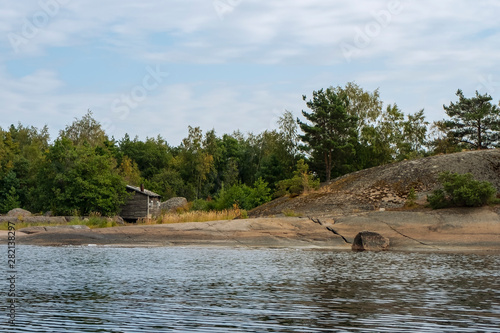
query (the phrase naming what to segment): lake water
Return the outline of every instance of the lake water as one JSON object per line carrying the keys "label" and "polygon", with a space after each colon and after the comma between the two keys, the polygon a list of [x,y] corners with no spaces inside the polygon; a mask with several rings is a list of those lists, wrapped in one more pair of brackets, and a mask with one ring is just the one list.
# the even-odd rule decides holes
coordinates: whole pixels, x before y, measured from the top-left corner
{"label": "lake water", "polygon": [[[146,248],[50,247],[18,246],[16,254],[17,266],[16,289],[18,300],[14,327],[8,325],[6,297],[8,286],[3,276],[0,332],[490,332],[500,332],[500,256],[445,254],[371,253],[334,252],[309,250],[202,248]],[[7,247],[0,245],[0,256],[7,266]]]}

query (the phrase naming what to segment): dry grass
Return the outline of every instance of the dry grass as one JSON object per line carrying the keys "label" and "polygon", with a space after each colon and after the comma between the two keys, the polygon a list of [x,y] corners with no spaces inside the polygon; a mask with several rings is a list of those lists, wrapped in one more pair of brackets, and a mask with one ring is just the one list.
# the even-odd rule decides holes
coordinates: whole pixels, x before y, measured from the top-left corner
{"label": "dry grass", "polygon": [[246,218],[247,216],[246,211],[237,208],[235,209],[231,209],[219,211],[211,211],[207,212],[203,211],[193,211],[178,213],[167,213],[158,218],[149,221],[145,221],[139,222],[145,224],[164,224],[173,223],[196,222],[204,222],[220,220],[231,220],[237,218]]}
{"label": "dry grass", "polygon": [[298,213],[291,209],[286,209],[281,212],[287,217],[302,217],[302,214]]}
{"label": "dry grass", "polygon": [[[137,224],[145,224],[149,225],[158,224],[191,222],[204,222],[220,220],[231,220],[237,218],[248,218],[247,212],[236,207],[235,208],[221,211],[211,211],[207,212],[203,211],[183,211],[163,214],[162,216],[156,219],[147,219],[139,220]],[[117,226],[116,222],[100,217],[94,215],[86,219],[75,218],[71,221],[66,223],[29,223],[21,221],[16,221],[15,226],[16,230],[28,227],[39,226],[52,226],[75,225],[85,225],[92,229],[93,228],[105,228]],[[8,230],[8,222],[0,222],[0,230]]]}
{"label": "dry grass", "polygon": [[360,179],[362,176],[362,174],[358,172],[353,173],[349,174],[334,179],[329,183],[318,190],[319,192],[328,193],[333,193],[341,191],[346,189],[346,187]]}

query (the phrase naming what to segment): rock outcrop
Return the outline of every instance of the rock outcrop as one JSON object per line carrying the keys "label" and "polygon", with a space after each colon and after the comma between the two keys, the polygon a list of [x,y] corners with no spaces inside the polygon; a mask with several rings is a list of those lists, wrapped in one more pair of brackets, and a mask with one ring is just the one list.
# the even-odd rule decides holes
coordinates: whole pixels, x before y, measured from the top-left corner
{"label": "rock outcrop", "polygon": [[[319,248],[335,250],[351,250],[354,239],[360,230],[369,230],[390,239],[390,251],[448,252],[469,253],[500,254],[500,213],[499,206],[488,206],[479,208],[453,208],[439,210],[405,211],[373,211],[339,217],[333,221],[328,219],[323,220],[293,217],[273,218],[264,218],[150,225],[138,225],[107,228],[84,229],[35,227],[16,233],[16,241],[24,245],[50,245],[50,246],[95,244],[105,246],[113,245],[120,246],[220,246],[241,247],[306,248],[310,249]],[[0,243],[8,241],[8,230],[0,230]]]}
{"label": "rock outcrop", "polygon": [[16,208],[11,210],[7,213],[7,216],[12,217],[28,217],[32,215],[31,212],[28,211],[20,208]]}
{"label": "rock outcrop", "polygon": [[379,233],[367,231],[362,231],[355,236],[352,246],[352,251],[383,251],[388,249],[390,242],[388,238],[381,235]]}
{"label": "rock outcrop", "polygon": [[160,208],[162,212],[170,212],[174,211],[179,208],[182,208],[186,206],[188,202],[186,198],[182,197],[174,197],[160,204]]}
{"label": "rock outcrop", "polygon": [[417,203],[422,205],[426,203],[427,195],[440,186],[438,179],[440,173],[446,171],[461,173],[471,173],[477,180],[491,182],[500,192],[500,149],[488,149],[490,150],[469,151],[444,155],[440,155],[389,164],[351,173],[335,179],[323,185],[319,190],[300,195],[294,198],[282,197],[260,206],[249,212],[250,217],[276,216],[287,210],[307,216],[336,216],[349,215],[355,213],[400,208],[404,206],[409,192],[413,188],[417,195]]}

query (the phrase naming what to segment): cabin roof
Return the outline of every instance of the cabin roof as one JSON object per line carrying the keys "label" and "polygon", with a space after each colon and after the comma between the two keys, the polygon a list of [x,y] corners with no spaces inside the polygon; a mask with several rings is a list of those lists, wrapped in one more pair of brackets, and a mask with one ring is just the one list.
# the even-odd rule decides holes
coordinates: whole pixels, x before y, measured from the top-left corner
{"label": "cabin roof", "polygon": [[150,197],[161,197],[160,195],[151,191],[145,189],[144,191],[141,191],[141,188],[129,185],[127,185],[126,188],[130,190],[132,190],[139,193],[146,195]]}

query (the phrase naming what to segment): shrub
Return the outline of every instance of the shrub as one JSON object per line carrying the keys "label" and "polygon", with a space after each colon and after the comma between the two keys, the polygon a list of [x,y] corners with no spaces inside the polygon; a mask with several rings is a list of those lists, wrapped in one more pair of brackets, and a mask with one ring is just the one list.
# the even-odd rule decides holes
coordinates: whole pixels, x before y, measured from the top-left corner
{"label": "shrub", "polygon": [[438,179],[443,186],[443,189],[435,190],[432,195],[428,196],[428,200],[432,208],[437,209],[447,207],[457,207],[461,206],[470,207],[478,207],[494,201],[497,192],[494,186],[490,183],[486,181],[478,181],[474,179],[472,174],[468,173],[464,174],[452,173],[448,171],[440,174]]}
{"label": "shrub", "polygon": [[235,203],[244,210],[249,210],[254,208],[271,200],[270,191],[268,187],[268,183],[259,178],[254,184],[253,188],[243,184],[234,185],[226,189],[223,187],[217,196],[215,202],[215,208],[218,210],[228,209],[232,208]]}
{"label": "shrub", "polygon": [[438,189],[434,191],[432,195],[428,196],[427,199],[430,205],[433,209],[438,209],[445,208],[449,206],[449,203],[446,197],[445,193],[442,189]]}
{"label": "shrub", "polygon": [[271,200],[270,190],[267,183],[260,177],[254,184],[253,188],[252,188],[249,196],[247,199],[247,207],[242,206],[242,208],[247,209],[251,209],[261,205]]}
{"label": "shrub", "polygon": [[414,207],[418,204],[416,204],[417,197],[415,189],[412,187],[409,192],[407,198],[407,199],[405,203],[405,207],[410,207],[408,208]]}
{"label": "shrub", "polygon": [[319,189],[319,180],[314,177],[308,170],[308,166],[302,158],[297,162],[296,169],[293,173],[293,178],[283,180],[278,182],[276,191],[274,194],[275,197],[279,197],[287,194],[292,196],[296,196],[304,192],[306,192],[312,189]]}
{"label": "shrub", "polygon": [[191,209],[193,211],[203,211],[207,212],[210,211],[215,210],[215,201],[211,200],[210,200],[197,199],[192,202]]}
{"label": "shrub", "polygon": [[286,209],[281,212],[287,217],[301,217],[302,215],[297,213],[293,210],[289,209]]}

